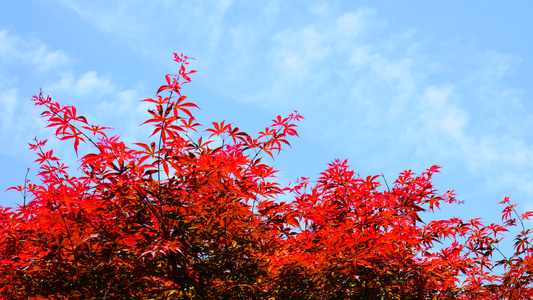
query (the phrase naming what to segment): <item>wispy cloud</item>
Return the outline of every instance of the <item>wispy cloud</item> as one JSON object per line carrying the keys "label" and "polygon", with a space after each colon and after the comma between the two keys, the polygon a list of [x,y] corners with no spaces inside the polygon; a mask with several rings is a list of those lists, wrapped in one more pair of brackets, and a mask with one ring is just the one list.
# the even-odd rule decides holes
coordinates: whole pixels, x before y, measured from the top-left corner
{"label": "wispy cloud", "polygon": [[[48,94],[64,105],[75,105],[78,109],[79,114],[86,116],[90,122],[107,126],[118,127],[125,126],[121,132],[127,140],[131,140],[146,132],[138,129],[138,116],[144,113],[145,106],[139,103],[140,98],[139,92],[132,89],[140,86],[134,86],[127,90],[120,90],[109,76],[101,75],[94,71],[87,71],[78,75],[74,70],[71,58],[60,49],[52,49],[41,41],[34,39],[29,39],[14,35],[6,31],[0,31],[0,66],[6,66],[0,69],[0,108],[2,114],[0,121],[0,153],[12,155],[25,150],[28,144],[36,135],[46,139],[50,134],[50,130],[43,129],[45,125],[44,120],[38,118],[40,108],[35,108],[29,99],[32,94],[36,94],[40,85],[44,94]],[[136,124],[127,124],[120,120],[127,118]],[[71,157],[69,161],[74,163],[75,157]]]}
{"label": "wispy cloud", "polygon": [[[480,49],[470,44],[451,40],[443,41],[417,28],[392,28],[379,11],[367,8],[347,10],[338,2],[324,2],[298,6],[285,1],[270,1],[259,5],[244,1],[179,2],[160,1],[148,6],[141,1],[131,2],[108,1],[104,4],[85,5],[78,1],[59,1],[117,42],[146,57],[150,56],[159,63],[167,62],[170,51],[182,51],[198,58],[195,66],[200,70],[200,84],[218,96],[250,104],[275,113],[297,109],[308,118],[302,125],[302,134],[341,155],[363,159],[378,170],[424,165],[454,163],[472,175],[484,175],[488,186],[505,185],[510,190],[514,189],[513,178],[527,178],[533,164],[533,146],[529,135],[533,129],[532,106],[522,93],[506,80],[520,62],[520,58],[488,49]],[[98,90],[99,85],[111,93],[125,93],[127,100],[136,95],[112,88],[112,83],[94,73],[85,73],[86,78],[71,76],[65,83],[87,93]],[[522,184],[532,197],[533,191],[526,184]]]}
{"label": "wispy cloud", "polygon": [[0,32],[0,64],[6,66],[10,65],[25,66],[30,66],[35,70],[39,72],[47,72],[68,65],[70,59],[63,51],[59,50],[51,51],[47,45],[36,39],[24,39],[10,34],[5,29]]}
{"label": "wispy cloud", "polygon": [[61,50],[51,50],[47,45],[36,39],[25,39],[3,30],[0,34],[0,111],[2,112],[0,134],[0,152],[12,154],[25,149],[26,145],[40,130],[44,123],[35,122],[35,112],[29,99],[28,92],[23,89],[31,85],[32,79],[44,77],[55,77],[60,70],[65,69],[71,62],[70,58]]}
{"label": "wispy cloud", "polygon": [[83,3],[78,1],[64,0],[55,1],[74,11],[87,22],[107,35],[111,41],[128,46],[130,50],[150,59],[156,54],[168,55],[170,47],[175,51],[192,52],[192,47],[205,48],[205,45],[211,43],[207,50],[212,49],[217,46],[222,34],[218,24],[234,2],[230,0],[216,0],[203,3],[195,1],[182,1],[178,2],[163,0],[152,1],[150,5],[146,5],[146,1],[118,1],[114,0],[98,3]]}
{"label": "wispy cloud", "polygon": [[11,128],[12,127],[13,119],[17,103],[17,89],[10,89],[0,94],[0,110],[2,113],[1,125],[2,131],[2,136],[6,136]]}
{"label": "wispy cloud", "polygon": [[59,80],[50,85],[45,87],[45,90],[49,93],[63,93],[77,96],[78,97],[86,97],[88,96],[101,98],[104,95],[110,94],[114,89],[109,79],[98,75],[95,71],[90,71],[81,75],[77,78],[71,73],[63,74]]}

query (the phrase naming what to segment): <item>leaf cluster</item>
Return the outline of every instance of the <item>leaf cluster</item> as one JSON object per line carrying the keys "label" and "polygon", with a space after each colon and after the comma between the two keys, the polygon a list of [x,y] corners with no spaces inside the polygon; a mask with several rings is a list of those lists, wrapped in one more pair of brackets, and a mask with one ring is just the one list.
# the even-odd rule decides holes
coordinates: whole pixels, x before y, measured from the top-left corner
{"label": "leaf cluster", "polygon": [[[84,154],[79,160],[81,176],[71,176],[67,167],[46,146],[46,140],[35,140],[29,147],[36,152],[41,182],[11,188],[32,199],[17,207],[0,207],[0,299],[393,299],[527,299],[533,296],[532,248],[530,233],[523,221],[532,217],[533,211],[519,215],[508,197],[503,202],[503,224],[484,225],[479,219],[464,221],[458,218],[423,222],[423,218],[444,203],[460,204],[451,190],[441,195],[432,185],[432,177],[440,168],[435,165],[419,175],[406,171],[401,173],[391,188],[380,189],[379,176],[361,177],[348,166],[347,161],[335,160],[313,181],[303,177],[293,185],[282,187],[275,180],[276,169],[262,161],[265,155],[272,157],[289,145],[288,137],[297,135],[296,125],[303,117],[296,112],[286,117],[277,116],[270,125],[253,137],[226,121],[214,122],[202,132],[210,135],[203,139],[197,123],[191,110],[198,106],[182,95],[183,85],[190,82],[189,57],[175,54],[175,61],[180,64],[179,74],[165,76],[166,84],[159,88],[155,97],[142,100],[151,104],[149,118],[141,125],[155,128],[148,141],[127,145],[117,136],[107,136],[107,127],[92,125],[71,106],[63,106],[41,93],[32,99],[44,109],[43,115],[59,140],[73,140],[76,154],[81,143],[92,145],[95,152]],[[515,252],[507,258],[497,246],[509,228],[518,224],[523,229],[515,239]],[[499,266],[505,270],[500,275],[492,271]],[[495,253],[501,256],[500,261],[493,258]]]}

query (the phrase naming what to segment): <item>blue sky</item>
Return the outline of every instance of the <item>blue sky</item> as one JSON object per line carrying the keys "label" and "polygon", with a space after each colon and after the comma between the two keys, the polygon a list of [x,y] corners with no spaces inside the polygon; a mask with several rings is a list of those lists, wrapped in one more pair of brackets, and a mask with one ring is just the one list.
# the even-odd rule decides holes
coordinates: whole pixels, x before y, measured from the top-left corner
{"label": "blue sky", "polygon": [[[191,66],[198,71],[184,93],[202,108],[195,116],[203,123],[226,120],[251,133],[261,130],[278,114],[286,115],[295,109],[307,118],[299,126],[300,138],[291,140],[293,147],[276,158],[275,165],[280,170],[279,181],[286,183],[302,176],[316,177],[335,158],[348,159],[351,166],[363,177],[383,173],[391,184],[399,172],[409,168],[418,173],[435,164],[443,166],[442,173],[435,178],[436,187],[442,191],[454,189],[466,205],[445,208],[440,216],[481,217],[497,222],[502,207],[496,204],[508,195],[524,209],[533,209],[533,88],[531,83],[533,64],[533,23],[530,16],[533,6],[530,1],[444,1],[226,1],[1,1],[0,15],[0,190],[23,183],[26,167],[32,167],[31,176],[35,175],[34,155],[26,147],[33,137],[46,138],[51,135],[29,98],[41,89],[61,103],[74,105],[93,123],[112,127],[128,142],[143,140],[148,130],[137,126],[147,118],[146,106],[137,101],[154,95],[167,73],[177,73],[177,65],[171,61],[173,51],[197,58]],[[76,160],[70,143],[59,143],[51,140],[49,145],[70,164]],[[22,200],[18,193],[10,191],[0,194],[0,204],[8,205]]]}

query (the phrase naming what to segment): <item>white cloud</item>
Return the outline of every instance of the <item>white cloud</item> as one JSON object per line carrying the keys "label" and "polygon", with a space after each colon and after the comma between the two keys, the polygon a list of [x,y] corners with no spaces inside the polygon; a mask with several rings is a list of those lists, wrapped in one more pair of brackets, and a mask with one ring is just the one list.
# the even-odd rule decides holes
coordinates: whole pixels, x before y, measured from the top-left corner
{"label": "white cloud", "polygon": [[38,40],[32,39],[23,39],[17,36],[11,35],[7,30],[2,30],[0,33],[0,64],[6,65],[31,66],[35,70],[42,73],[64,67],[69,64],[70,59],[62,50],[51,51],[47,45]]}
{"label": "white cloud", "polygon": [[[303,28],[295,29],[291,29],[278,33],[274,36],[273,41],[276,46],[272,48],[271,56],[277,64],[278,68],[280,75],[290,77],[294,80],[302,79],[307,80],[312,74],[318,64],[327,57],[331,55],[330,47],[325,35],[321,32],[314,25],[310,25]],[[314,74],[318,76],[321,74]]]}
{"label": "white cloud", "polygon": [[424,103],[421,115],[425,128],[429,127],[433,132],[430,134],[436,134],[441,137],[443,135],[464,143],[464,131],[468,124],[468,114],[464,109],[458,108],[455,104],[450,103],[449,98],[453,96],[454,87],[452,86],[442,87],[428,86],[422,96],[422,100]]}
{"label": "white cloud", "polygon": [[[136,111],[140,106],[138,93],[134,90],[120,91],[114,84],[109,76],[103,76],[94,71],[88,71],[79,75],[74,71],[70,58],[62,51],[50,49],[44,42],[34,39],[27,39],[10,34],[6,31],[0,31],[0,110],[3,114],[0,118],[0,152],[12,155],[25,150],[35,135],[45,138],[51,135],[51,130],[42,130],[46,125],[43,119],[39,118],[40,107],[35,108],[28,95],[29,91],[35,85],[43,85],[43,93],[51,95],[53,99],[64,105],[75,105],[78,109],[78,113],[87,117],[90,122],[104,126],[113,126],[120,125],[118,117],[124,117],[130,114],[140,114]],[[137,135],[138,121],[124,131],[124,134],[129,138]],[[129,120],[140,120],[134,116]],[[99,111],[93,107],[103,107]],[[28,88],[27,83],[30,83],[32,87]]]}
{"label": "white cloud", "polygon": [[22,101],[20,91],[16,88],[5,88],[0,85],[0,110],[1,114],[0,119],[0,153],[11,155],[15,155],[27,150],[27,143],[32,141],[33,138],[40,133],[45,124],[42,120],[38,118],[38,111],[32,107],[31,101]]}
{"label": "white cloud", "polygon": [[51,82],[58,72],[62,72],[70,63],[70,59],[62,50],[52,50],[42,41],[35,39],[27,39],[11,34],[4,29],[0,33],[0,110],[2,114],[0,118],[0,152],[10,154],[19,153],[27,148],[27,143],[40,132],[44,124],[38,117],[37,109],[33,109],[33,103],[29,100],[28,89],[34,85],[42,76]]}
{"label": "white cloud", "polygon": [[368,30],[368,20],[376,13],[372,10],[368,9],[361,9],[354,12],[349,12],[345,13],[341,16],[336,19],[336,23],[337,29],[341,35],[345,38],[351,39],[356,37]]}
{"label": "white cloud", "polygon": [[201,42],[201,48],[205,48],[206,41],[216,44],[219,30],[218,24],[232,4],[233,0],[218,0],[206,2],[188,1],[175,2],[166,0],[152,1],[148,4],[144,1],[118,1],[92,2],[88,3],[68,0],[55,1],[74,11],[87,22],[100,30],[108,36],[111,41],[128,46],[133,51],[143,56],[153,58],[154,54],[168,55],[170,51],[188,52],[191,46]]}
{"label": "white cloud", "polygon": [[109,78],[99,76],[94,70],[81,75],[76,79],[72,73],[68,73],[65,75],[58,81],[44,88],[49,94],[66,92],[71,95],[75,95],[79,97],[85,97],[89,96],[98,97],[108,94],[114,91],[114,88],[109,79]]}
{"label": "white cloud", "polygon": [[[248,98],[266,108],[303,108],[311,112],[303,126],[311,136],[332,147],[376,163],[378,169],[388,165],[411,165],[413,161],[427,161],[428,166],[434,163],[457,163],[473,176],[485,177],[489,187],[513,190],[518,182],[521,186],[519,190],[533,195],[533,190],[523,179],[513,182],[512,178],[526,178],[533,167],[533,146],[523,135],[533,130],[531,109],[524,111],[525,104],[519,91],[510,87],[504,80],[521,60],[513,56],[496,52],[450,46],[438,54],[433,55],[431,39],[417,36],[417,31],[412,29],[381,37],[378,41],[368,38],[372,31],[370,24],[379,22],[373,12],[358,11],[291,26],[275,34],[270,47],[270,75],[267,85]],[[370,157],[379,148],[379,157]]]}
{"label": "white cloud", "polygon": [[11,130],[15,110],[17,101],[17,89],[11,89],[1,94],[0,95],[0,109],[2,116],[1,120],[2,132],[3,136],[7,134],[6,130],[7,131]]}
{"label": "white cloud", "polygon": [[368,65],[369,62],[374,61],[379,59],[379,55],[375,53],[371,53],[367,46],[361,46],[359,47],[353,48],[350,54],[348,56],[348,64],[358,69]]}
{"label": "white cloud", "polygon": [[131,89],[115,93],[111,96],[106,98],[95,105],[90,111],[88,115],[93,122],[103,126],[113,127],[113,134],[120,133],[126,143],[131,143],[136,142],[147,137],[151,134],[153,129],[149,126],[144,126],[140,127],[141,120],[144,120],[148,116],[147,109],[150,108],[150,104],[145,102],[140,102],[140,97],[138,93],[135,89]]}
{"label": "white cloud", "polygon": [[[216,94],[238,101],[245,101],[275,112],[293,109],[301,111],[308,118],[302,125],[301,133],[326,145],[334,151],[375,162],[377,168],[390,164],[405,166],[421,160],[433,163],[457,162],[469,172],[476,174],[499,172],[505,174],[517,169],[524,179],[529,167],[533,166],[531,157],[533,146],[528,135],[533,130],[532,105],[528,103],[520,92],[504,82],[521,59],[514,56],[447,41],[441,42],[438,38],[420,35],[417,28],[390,28],[378,12],[366,8],[350,11],[341,11],[339,3],[323,2],[305,7],[295,7],[280,0],[256,7],[246,2],[219,1],[214,3],[183,2],[178,5],[169,2],[147,5],[143,2],[108,2],[104,4],[84,5],[74,1],[61,1],[86,20],[116,40],[145,55],[167,58],[170,51],[178,49],[198,58],[197,65],[207,82],[203,82]],[[85,91],[95,91],[99,81],[105,91],[105,79],[94,74],[84,80],[72,78],[68,84],[86,86]],[[246,14],[232,14],[234,6],[247,7]],[[500,182],[512,186],[511,176],[503,174]]]}

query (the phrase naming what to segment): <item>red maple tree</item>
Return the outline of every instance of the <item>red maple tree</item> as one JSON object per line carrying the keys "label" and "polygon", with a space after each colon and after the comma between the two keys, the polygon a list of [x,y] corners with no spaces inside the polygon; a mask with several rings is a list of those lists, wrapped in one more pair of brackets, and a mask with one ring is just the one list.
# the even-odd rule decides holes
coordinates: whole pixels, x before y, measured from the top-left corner
{"label": "red maple tree", "polygon": [[[166,84],[160,87],[155,98],[141,100],[151,104],[150,118],[142,124],[154,126],[151,142],[125,145],[118,136],[107,136],[105,127],[92,125],[71,106],[63,106],[41,93],[33,98],[36,105],[43,106],[44,115],[60,140],[72,139],[77,154],[80,143],[92,145],[95,153],[86,153],[79,159],[81,176],[73,176],[52,150],[46,150],[46,140],[36,140],[30,146],[38,155],[40,184],[28,182],[13,189],[29,195],[31,200],[15,207],[0,207],[0,299],[425,299],[529,299],[533,297],[532,250],[530,232],[522,221],[533,216],[532,211],[519,215],[508,198],[503,201],[503,224],[483,225],[479,219],[466,221],[456,218],[424,222],[419,214],[432,212],[443,203],[458,203],[453,192],[439,194],[430,181],[440,167],[434,166],[419,175],[406,171],[401,173],[391,188],[380,188],[379,176],[360,177],[344,161],[336,160],[314,181],[302,177],[293,185],[284,188],[275,181],[275,169],[262,161],[265,156],[272,156],[289,144],[288,138],[297,134],[295,126],[303,117],[296,113],[273,119],[273,124],[253,137],[223,120],[202,131],[207,135],[196,139],[190,137],[201,128],[190,111],[197,106],[181,94],[183,84],[190,82],[189,57],[176,54],[174,60],[180,64],[179,74],[166,76]],[[495,261],[493,255],[509,226],[521,225],[512,255]],[[498,265],[505,270],[497,274],[491,270]]]}

